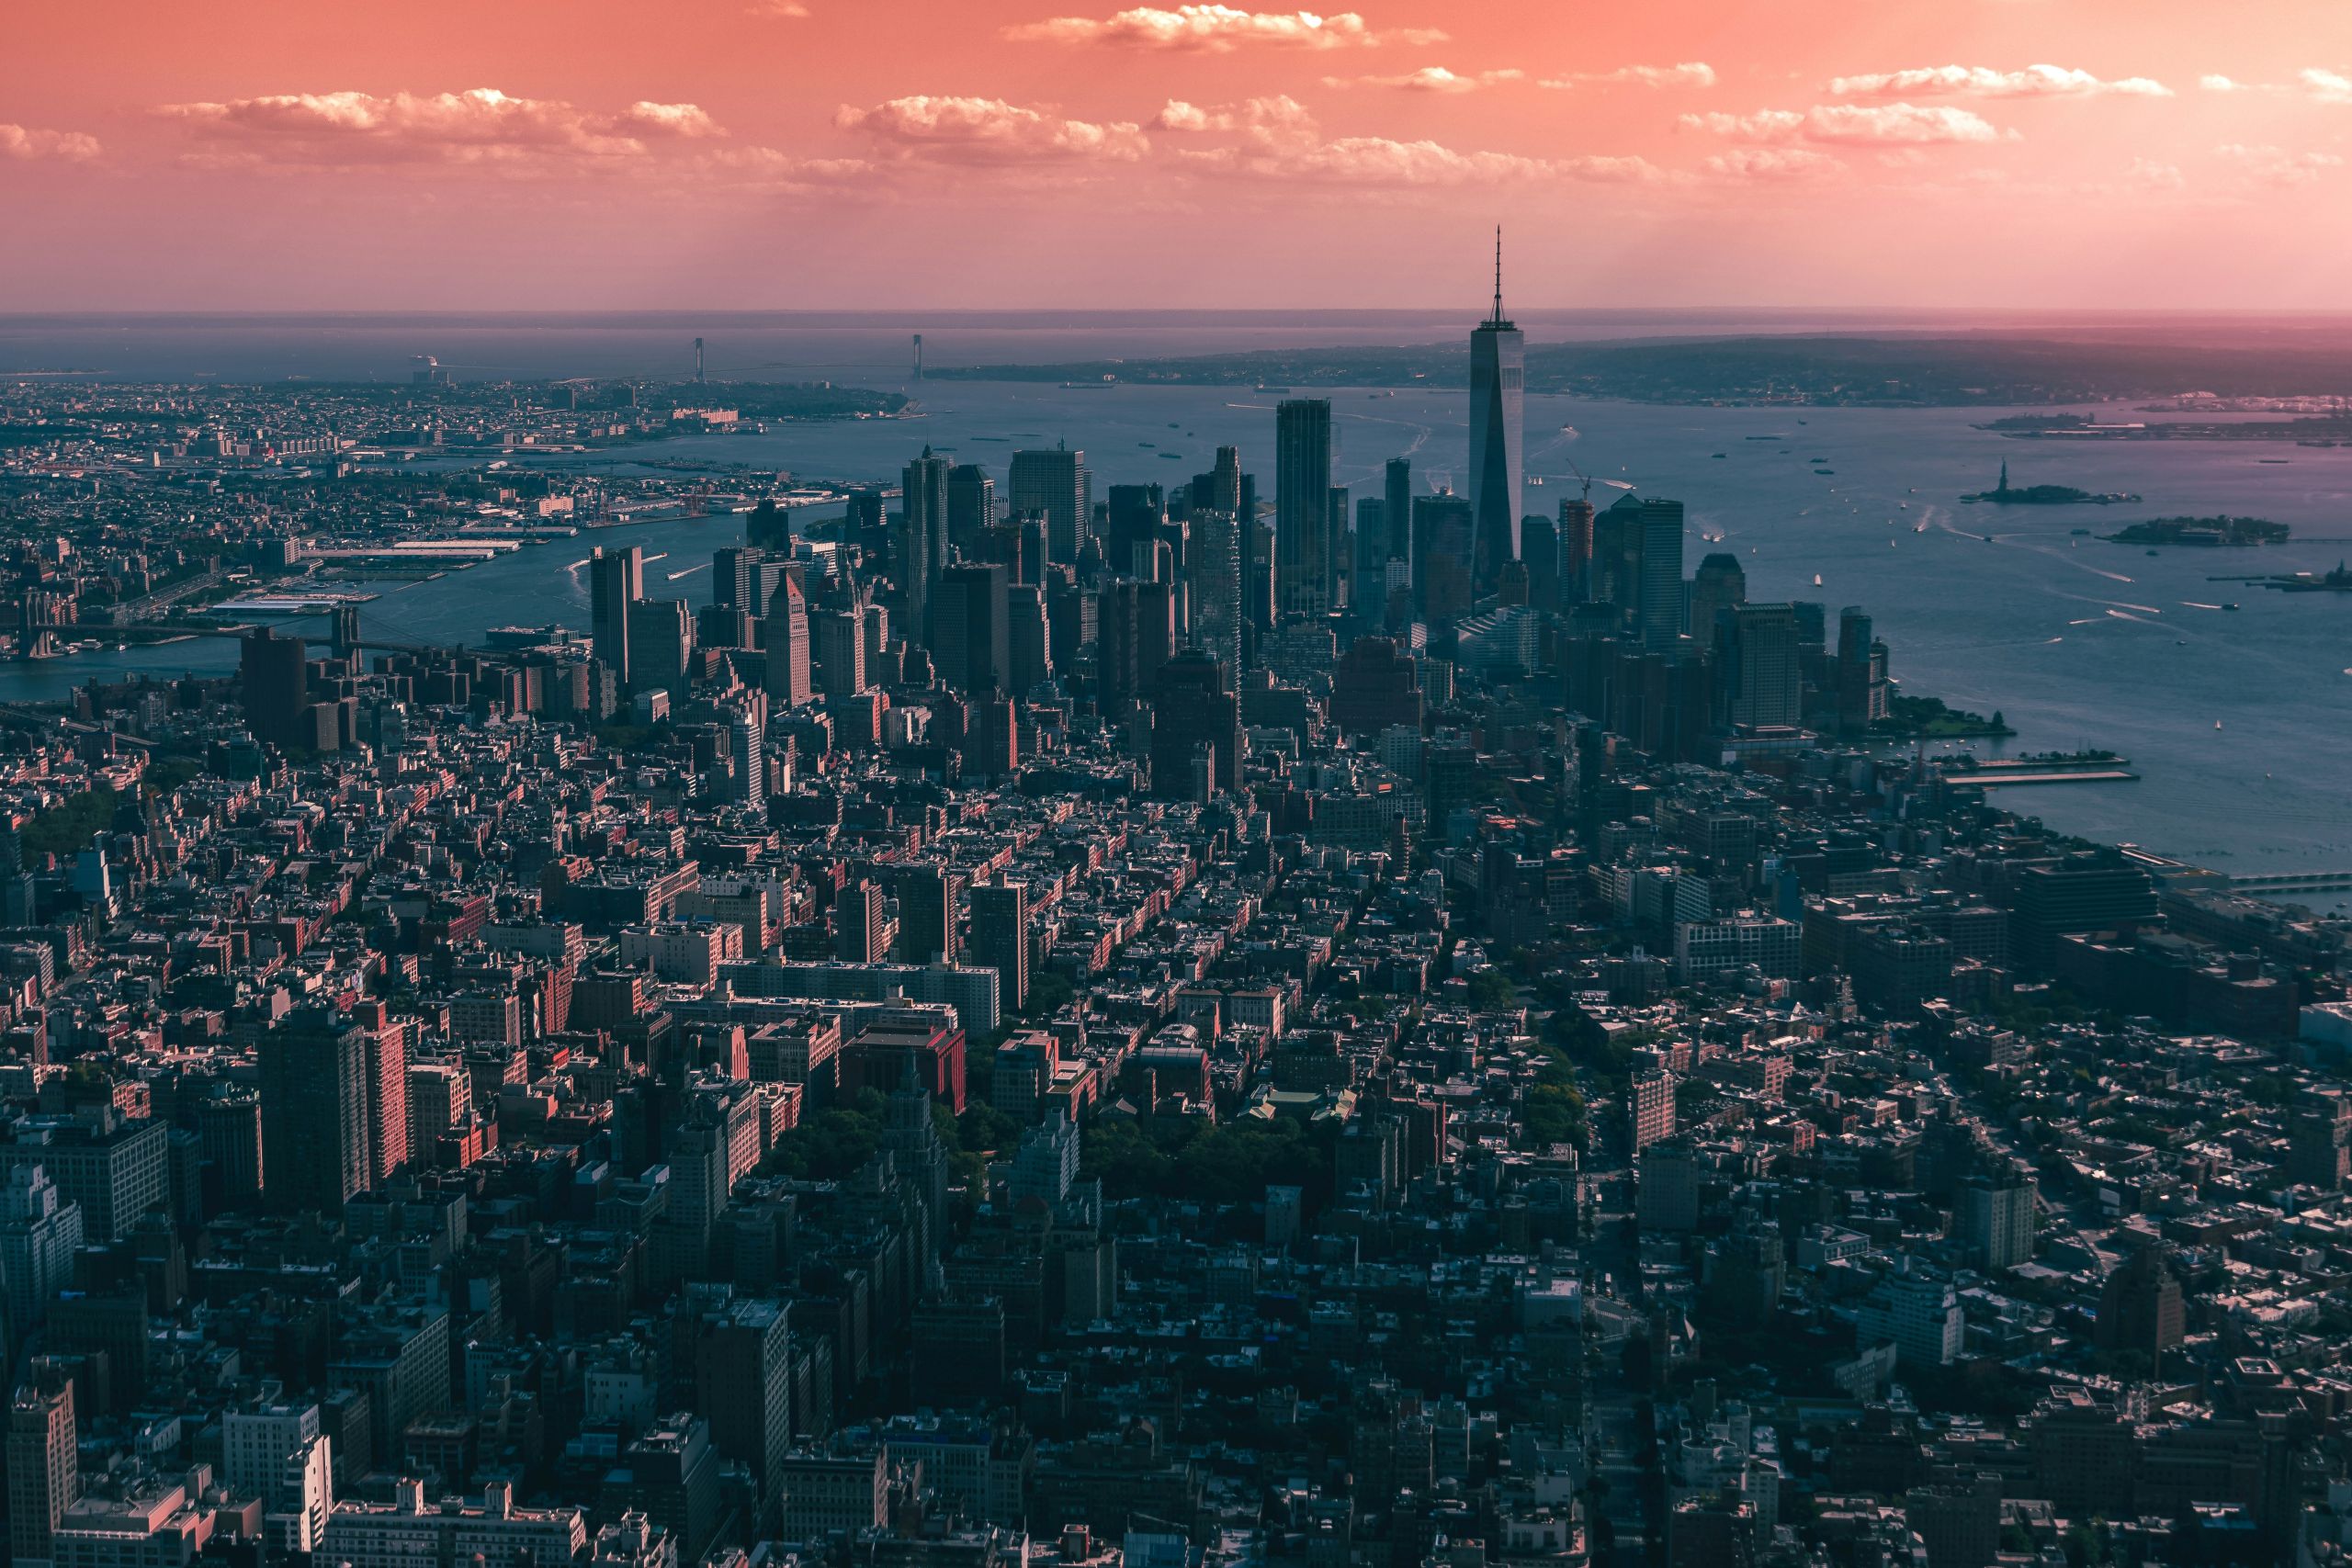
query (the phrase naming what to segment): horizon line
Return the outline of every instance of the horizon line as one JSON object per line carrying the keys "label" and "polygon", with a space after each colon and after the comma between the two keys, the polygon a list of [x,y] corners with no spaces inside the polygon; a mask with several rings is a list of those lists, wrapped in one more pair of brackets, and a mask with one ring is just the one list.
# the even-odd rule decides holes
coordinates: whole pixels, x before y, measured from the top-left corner
{"label": "horizon line", "polygon": [[[1035,305],[934,307],[919,304],[897,306],[785,307],[732,306],[675,307],[592,306],[492,308],[405,307],[380,309],[331,306],[241,309],[137,306],[0,310],[0,325],[88,321],[393,321],[413,320],[542,321],[629,318],[651,321],[848,320],[861,318],[958,320],[1022,317],[1077,321],[1140,316],[1160,318],[1261,318],[1313,322],[1350,317],[1443,317],[1462,313],[1459,306],[1095,306],[1080,308]],[[1875,317],[1964,317],[2157,320],[2196,317],[2256,320],[2352,320],[2352,307],[1827,304],[1648,304],[1645,305],[1544,305],[1515,308],[1515,315],[1597,318],[1667,315],[1792,315]]]}

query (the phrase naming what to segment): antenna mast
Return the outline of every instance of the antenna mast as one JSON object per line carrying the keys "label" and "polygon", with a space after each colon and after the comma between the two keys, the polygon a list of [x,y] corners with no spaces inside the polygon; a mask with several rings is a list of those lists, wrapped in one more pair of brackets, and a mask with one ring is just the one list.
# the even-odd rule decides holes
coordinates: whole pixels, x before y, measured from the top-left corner
{"label": "antenna mast", "polygon": [[1491,320],[1498,324],[1503,320],[1501,279],[1502,268],[1502,228],[1498,223],[1496,231],[1495,283],[1493,310]]}

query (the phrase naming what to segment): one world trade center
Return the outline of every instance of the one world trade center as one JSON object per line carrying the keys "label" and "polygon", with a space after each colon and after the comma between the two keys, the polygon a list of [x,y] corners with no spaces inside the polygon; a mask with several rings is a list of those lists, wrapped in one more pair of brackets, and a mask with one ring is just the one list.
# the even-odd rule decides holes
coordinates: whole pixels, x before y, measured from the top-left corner
{"label": "one world trade center", "polygon": [[1501,286],[1501,235],[1497,229],[1495,284],[1492,315],[1473,331],[1471,346],[1468,495],[1473,515],[1473,599],[1481,600],[1497,592],[1505,564],[1520,558],[1520,511],[1523,491],[1523,449],[1524,346],[1522,334],[1503,314]]}

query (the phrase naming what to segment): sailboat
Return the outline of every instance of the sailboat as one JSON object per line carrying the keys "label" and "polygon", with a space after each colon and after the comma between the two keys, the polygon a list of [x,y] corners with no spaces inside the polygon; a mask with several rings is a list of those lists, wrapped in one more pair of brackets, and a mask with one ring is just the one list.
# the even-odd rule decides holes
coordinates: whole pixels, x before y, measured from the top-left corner
{"label": "sailboat", "polygon": [[1823,585],[1823,580],[1821,574],[1815,573],[1813,579],[1813,586],[1819,587]]}

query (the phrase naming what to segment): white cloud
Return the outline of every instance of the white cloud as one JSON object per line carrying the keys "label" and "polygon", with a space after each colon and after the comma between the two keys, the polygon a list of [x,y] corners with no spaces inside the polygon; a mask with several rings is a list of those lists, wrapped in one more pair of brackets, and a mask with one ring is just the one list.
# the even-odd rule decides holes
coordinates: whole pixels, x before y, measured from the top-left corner
{"label": "white cloud", "polygon": [[1428,140],[1407,141],[1374,137],[1349,137],[1327,141],[1309,135],[1277,135],[1261,131],[1243,145],[1179,154],[1191,167],[1225,174],[1252,175],[1299,183],[1401,187],[1458,186],[1557,181],[1615,184],[1647,184],[1664,178],[1661,171],[1643,158],[1592,155],[1549,160],[1486,151],[1462,152]]}
{"label": "white cloud", "polygon": [[1338,88],[1363,85],[1444,94],[1457,94],[1474,91],[1483,86],[1523,79],[1524,73],[1515,69],[1494,70],[1464,75],[1442,66],[1427,66],[1412,72],[1392,75],[1370,75],[1353,78],[1325,76],[1323,85]]}
{"label": "white cloud", "polygon": [[1803,130],[1807,117],[1799,111],[1766,109],[1745,115],[1718,111],[1683,114],[1679,122],[1686,128],[1751,140],[1771,140],[1792,137]]}
{"label": "white cloud", "polygon": [[985,97],[911,96],[890,100],[868,109],[843,106],[836,112],[836,125],[869,137],[888,155],[951,163],[1007,164],[1055,161],[1135,162],[1149,151],[1148,140],[1135,123],[1091,123]]}
{"label": "white cloud", "polygon": [[2345,160],[2338,155],[2324,152],[2291,153],[2276,146],[2227,144],[2216,148],[2217,155],[2236,165],[2245,177],[2267,185],[2287,186],[2308,184],[2330,171],[2345,166]]}
{"label": "white cloud", "polygon": [[2199,77],[2199,87],[2204,91],[2222,94],[2254,92],[2272,90],[2261,85],[2239,82],[2224,74],[2208,73]]}
{"label": "white cloud", "polygon": [[766,17],[788,19],[805,19],[811,14],[800,0],[754,0],[747,8],[750,15]]}
{"label": "white cloud", "polygon": [[855,182],[867,180],[876,172],[875,164],[864,159],[808,159],[765,146],[731,146],[708,149],[693,159],[688,167],[715,185],[737,185],[770,193],[824,190],[836,196],[856,190]]}
{"label": "white cloud", "polygon": [[52,158],[72,162],[86,161],[97,157],[102,150],[96,139],[79,132],[30,129],[12,123],[0,123],[0,158],[25,161]]}
{"label": "white cloud", "polygon": [[2143,76],[2104,80],[2084,70],[2033,63],[2021,70],[2003,71],[1954,64],[1834,78],[1826,90],[1837,96],[1957,96],[1988,97],[2075,96],[2169,96],[2173,92],[2162,83]]}
{"label": "white cloud", "polygon": [[1304,106],[1287,96],[1253,98],[1242,104],[1205,108],[1182,100],[1169,99],[1150,123],[1151,129],[1180,133],[1227,131],[1253,127],[1312,127],[1314,118]]}
{"label": "white cloud", "polygon": [[1667,65],[1630,64],[1604,72],[1577,73],[1543,80],[1539,85],[1549,89],[1567,89],[1588,85],[1628,84],[1652,87],[1706,87],[1714,85],[1718,77],[1713,67],[1702,62],[1688,62]]}
{"label": "white cloud", "polygon": [[2321,102],[2334,104],[2352,104],[2352,77],[2335,71],[2311,67],[2299,73],[2299,78],[2312,97]]}
{"label": "white cloud", "polygon": [[1231,129],[1231,120],[1225,116],[1182,100],[1168,99],[1150,123],[1154,130],[1187,133]]}
{"label": "white cloud", "polygon": [[1442,41],[1447,35],[1436,29],[1418,28],[1374,32],[1356,12],[1323,15],[1303,9],[1291,12],[1251,12],[1220,4],[1195,4],[1168,8],[1149,6],[1131,7],[1105,18],[1061,17],[1006,28],[1004,37],[1019,41],[1121,45],[1162,50],[1227,52],[1249,44],[1319,50],[1376,46],[1385,42],[1418,44]]}
{"label": "white cloud", "polygon": [[1972,111],[1946,106],[1892,105],[1818,105],[1804,111],[1766,109],[1745,115],[1718,112],[1682,115],[1679,121],[1684,127],[1751,141],[1793,141],[1897,143],[1988,142],[2015,137],[2015,132],[2004,132]]}
{"label": "white cloud", "polygon": [[632,130],[644,133],[694,139],[716,137],[724,134],[705,109],[691,104],[666,104],[639,100],[618,118]]}
{"label": "white cloud", "polygon": [[1905,103],[1878,106],[1826,105],[1807,111],[1805,134],[1813,140],[1907,142],[1982,142],[2001,140],[2004,133],[1972,111],[1943,106],[1918,107]]}
{"label": "white cloud", "polygon": [[1844,171],[1845,166],[1838,159],[1805,148],[1740,148],[1705,159],[1703,167],[1709,174],[1727,179],[1781,182],[1815,178]]}
{"label": "white cloud", "polygon": [[1521,182],[1650,183],[1668,177],[1657,167],[1642,158],[1593,155],[1550,159],[1485,151],[1459,151],[1430,140],[1404,141],[1377,137],[1325,138],[1309,110],[1287,96],[1208,107],[1170,99],[1152,120],[1156,130],[1189,132],[1238,132],[1239,140],[1227,145],[1177,148],[1174,165],[1197,174],[1257,177],[1306,185],[1405,187],[1458,186]]}
{"label": "white cloud", "polygon": [[2182,189],[2186,183],[2181,170],[2176,165],[2143,158],[2134,158],[2124,176],[2125,184],[2133,188],[2159,191],[2177,191]]}
{"label": "white cloud", "polygon": [[368,163],[430,162],[524,165],[565,160],[635,158],[647,152],[645,138],[701,138],[721,134],[706,112],[695,105],[639,102],[619,115],[594,115],[566,102],[513,97],[492,87],[456,93],[375,95],[353,91],[290,94],[162,106],[157,112],[186,126],[190,132],[244,159],[282,164],[334,166]]}

